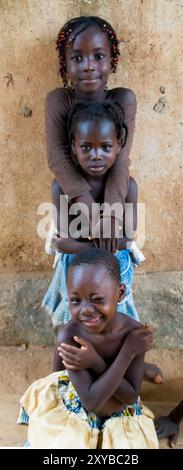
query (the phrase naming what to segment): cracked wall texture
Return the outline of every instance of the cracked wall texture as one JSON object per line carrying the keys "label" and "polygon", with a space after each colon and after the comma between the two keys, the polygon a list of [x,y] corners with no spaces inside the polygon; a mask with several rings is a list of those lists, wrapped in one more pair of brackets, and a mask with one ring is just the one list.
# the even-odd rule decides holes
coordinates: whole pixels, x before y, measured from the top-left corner
{"label": "cracked wall texture", "polygon": [[44,242],[37,235],[36,228],[40,218],[37,214],[37,209],[40,203],[50,200],[50,187],[53,176],[47,167],[44,125],[44,103],[47,92],[62,84],[57,72],[58,64],[55,48],[55,39],[62,24],[70,18],[82,14],[95,14],[106,18],[114,27],[120,39],[121,45],[121,58],[117,74],[111,77],[109,86],[122,86],[132,88],[137,95],[138,107],[135,136],[131,156],[131,172],[139,184],[139,202],[145,203],[145,242],[143,250],[147,260],[139,272],[162,272],[162,281],[165,272],[178,271],[182,270],[182,258],[183,238],[181,233],[182,225],[182,183],[183,179],[182,164],[183,105],[182,92],[183,62],[183,0],[102,0],[49,1],[0,0],[1,41],[0,48],[1,72],[0,76],[1,92],[1,105],[0,138],[1,144],[0,161],[1,181],[0,192],[1,226],[0,249],[1,269],[9,273],[46,271],[52,267],[52,261],[44,252]]}

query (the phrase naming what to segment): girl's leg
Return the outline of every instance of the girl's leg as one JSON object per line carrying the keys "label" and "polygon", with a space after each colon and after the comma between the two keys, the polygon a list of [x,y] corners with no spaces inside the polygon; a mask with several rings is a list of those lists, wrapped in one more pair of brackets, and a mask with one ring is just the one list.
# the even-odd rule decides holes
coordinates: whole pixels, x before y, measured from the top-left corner
{"label": "girl's leg", "polygon": [[144,380],[158,385],[163,383],[163,375],[161,369],[156,366],[156,364],[145,362],[144,365]]}
{"label": "girl's leg", "polygon": [[60,371],[60,370],[64,370],[65,368],[62,363],[62,360],[58,353],[58,346],[60,346],[62,340],[61,339],[61,333],[64,325],[61,325],[57,327],[56,332],[56,337],[55,344],[54,355],[53,368],[53,372]]}

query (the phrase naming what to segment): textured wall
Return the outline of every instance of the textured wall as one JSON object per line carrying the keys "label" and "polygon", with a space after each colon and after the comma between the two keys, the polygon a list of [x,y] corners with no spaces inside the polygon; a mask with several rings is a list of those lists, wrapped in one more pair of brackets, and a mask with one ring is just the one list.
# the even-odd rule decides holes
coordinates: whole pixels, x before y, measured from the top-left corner
{"label": "textured wall", "polygon": [[[41,307],[41,300],[50,282],[50,274],[40,272],[38,273],[27,273],[11,274],[0,276],[0,290],[2,294],[0,298],[0,309],[1,313],[0,322],[0,345],[10,345],[24,343],[53,344],[53,330],[50,318]],[[135,276],[134,292],[135,302],[140,318],[142,322],[150,322],[154,329],[155,343],[156,348],[179,349],[183,351],[183,293],[182,289],[183,279],[183,273],[177,272],[172,273],[164,273],[163,277],[160,273],[142,274]]]}
{"label": "textured wall", "polygon": [[44,123],[44,100],[48,91],[61,84],[57,71],[57,60],[54,41],[60,26],[70,17],[82,14],[98,14],[109,20],[117,31],[121,41],[121,61],[118,73],[112,76],[111,84],[127,86],[135,90],[138,100],[138,110],[136,132],[132,153],[132,173],[136,176],[140,189],[139,200],[146,203],[146,241],[144,250],[147,260],[144,269],[148,271],[160,271],[179,270],[183,267],[180,252],[182,244],[181,229],[182,220],[181,216],[182,204],[181,198],[182,180],[182,139],[183,123],[181,90],[183,71],[182,45],[183,41],[183,1],[154,0],[68,1],[0,0],[1,41],[1,122],[0,126],[1,138],[1,168],[2,174],[0,203],[2,211],[1,220],[2,224],[0,246],[0,253],[4,267],[25,270],[45,269],[51,265],[44,253],[42,240],[37,237],[36,226],[40,218],[36,213],[39,204],[50,199],[50,185],[52,176],[47,167],[45,146]]}
{"label": "textured wall", "polygon": [[[30,312],[29,286],[34,298],[34,311],[30,313],[35,320],[34,327],[39,324],[35,306],[36,290],[40,291],[45,285],[40,276],[40,290],[38,272],[51,268],[52,261],[44,254],[44,241],[38,238],[36,231],[37,224],[41,217],[37,215],[38,204],[50,200],[50,186],[53,176],[47,168],[44,127],[44,100],[48,91],[62,85],[57,73],[58,66],[55,48],[55,39],[60,26],[69,18],[83,14],[94,14],[104,17],[112,23],[121,40],[121,60],[117,74],[112,76],[109,86],[127,86],[135,91],[138,101],[138,108],[135,137],[131,156],[132,162],[131,171],[139,183],[139,201],[146,204],[146,242],[143,250],[147,261],[139,271],[144,272],[162,272],[162,283],[156,282],[151,303],[157,311],[157,319],[162,307],[154,300],[164,296],[166,308],[168,308],[167,289],[163,289],[163,283],[168,282],[163,273],[170,272],[168,286],[171,285],[171,271],[181,271],[183,262],[181,254],[183,246],[181,230],[182,226],[182,153],[183,109],[182,90],[183,64],[183,0],[77,0],[73,1],[49,0],[0,0],[0,27],[1,31],[0,54],[1,66],[0,83],[1,87],[0,154],[1,182],[0,191],[1,227],[0,248],[1,270],[11,274],[9,278],[3,277],[4,296],[1,300],[2,316],[2,338],[5,330],[11,329],[11,344],[14,333],[15,341],[21,341],[19,307],[17,293],[21,291],[21,307],[25,314],[24,332],[26,329],[26,317]],[[180,312],[180,295],[174,294],[176,314]],[[11,309],[5,304],[10,289],[13,293]],[[178,280],[178,294],[182,288],[182,276]],[[25,278],[16,277],[17,272],[25,272]],[[139,276],[141,284],[143,288],[143,277]],[[45,325],[45,336],[49,330]],[[16,327],[13,334],[12,323]],[[25,283],[30,277],[30,284]],[[170,308],[170,319],[173,312]],[[32,321],[29,317],[29,328]],[[49,342],[46,335],[44,340]]]}

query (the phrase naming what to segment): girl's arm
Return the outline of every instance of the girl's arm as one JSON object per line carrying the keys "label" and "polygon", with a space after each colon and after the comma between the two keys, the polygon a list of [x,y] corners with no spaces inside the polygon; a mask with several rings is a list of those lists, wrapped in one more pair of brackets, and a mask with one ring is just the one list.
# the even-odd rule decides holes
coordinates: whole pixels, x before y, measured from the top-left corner
{"label": "girl's arm", "polygon": [[[88,369],[97,376],[101,376],[107,368],[107,364],[101,356],[94,350],[93,354],[93,346],[85,341],[86,340],[79,339],[78,342],[83,345],[84,349],[75,347],[68,344],[62,344],[58,347],[59,355],[62,358],[64,366],[67,370],[81,370]],[[129,367],[127,373],[114,393],[113,398],[117,399],[121,403],[130,404],[135,402],[136,396],[136,390],[140,389],[141,383],[143,376],[144,366],[144,362],[142,356],[138,356]],[[136,375],[137,369],[139,374],[138,377],[140,385],[134,383],[134,377],[136,380]]]}
{"label": "girl's arm", "polygon": [[[135,236],[135,233],[137,229],[137,213],[138,191],[138,187],[136,182],[134,178],[130,177],[129,182],[128,191],[125,202],[126,204],[123,215],[123,224],[119,225],[119,230],[118,249],[121,250],[128,248],[130,248],[130,244],[133,240]],[[101,222],[102,224],[102,229],[103,233],[110,233],[109,230],[111,229],[112,238],[115,239],[115,233],[114,235],[115,225],[115,220],[113,217],[105,216],[94,229],[94,238],[96,237],[95,232],[101,228]],[[108,249],[106,245],[110,244],[111,240],[102,237],[97,239],[98,247],[101,248]],[[111,251],[115,253],[116,249],[114,242],[114,246]],[[114,221],[114,225],[110,225],[113,223]]]}
{"label": "girl's arm", "polygon": [[155,426],[158,438],[159,439],[161,439],[167,437],[169,438],[169,443],[170,447],[174,447],[176,443],[179,434],[180,428],[179,426],[183,417],[183,399],[170,413],[168,416],[164,416],[160,417],[155,420]]}
{"label": "girl's arm", "polygon": [[[78,370],[89,369],[93,372],[98,376],[102,375],[107,368],[107,364],[101,356],[99,355],[91,344],[82,338],[74,337],[74,340],[82,347],[78,348],[69,344],[62,343],[58,348],[59,354],[63,361],[64,361],[64,365],[67,370]],[[143,356],[137,356],[134,360],[130,365],[125,376],[121,381],[118,387],[115,391],[113,397],[117,399],[121,402],[127,404],[134,403],[137,393],[140,392],[141,383],[143,378],[144,369],[144,365]],[[149,350],[149,343],[147,348]],[[140,334],[140,328],[139,331]]]}
{"label": "girl's arm", "polygon": [[[130,365],[137,355],[143,354],[146,349],[145,345],[147,342],[148,331],[144,329],[141,329],[141,338],[135,329],[131,332],[130,332],[126,339],[115,360],[107,370],[98,378],[94,381],[91,375],[87,370],[73,371],[69,371],[71,381],[77,392],[83,404],[88,411],[96,412],[102,408],[108,400],[112,397],[119,386]],[[140,379],[136,379],[131,385],[137,387],[134,396],[134,401],[139,396],[139,384],[141,380],[141,374]],[[139,374],[138,369],[134,369],[134,373]]]}
{"label": "girl's arm", "polygon": [[69,195],[69,200],[86,194],[86,193],[90,192],[91,188],[85,179],[78,170],[72,159],[68,151],[67,124],[68,114],[72,106],[71,97],[69,91],[61,88],[59,88],[52,91],[47,95],[45,105],[45,118],[46,132],[47,150],[48,166],[54,174],[65,194]]}
{"label": "girl's arm", "polygon": [[134,178],[130,177],[128,191],[125,203],[126,204],[125,206],[123,222],[123,238],[119,238],[119,247],[120,251],[121,249],[130,248],[130,241],[131,243],[134,239],[137,228],[137,213],[138,191],[138,187],[136,182]]}
{"label": "girl's arm", "polygon": [[[58,235],[61,232],[66,234],[67,233],[67,238],[60,237],[55,238],[55,243],[58,251],[65,253],[78,253],[84,250],[95,246],[92,241],[84,242],[80,242],[74,239],[69,236],[68,227],[68,219],[69,215],[67,202],[61,206],[61,215],[60,213],[60,196],[65,197],[64,193],[59,184],[56,180],[52,183],[52,201],[56,209],[56,213],[57,217],[55,221],[54,221],[57,228]],[[60,216],[62,217],[60,221]]]}
{"label": "girl's arm", "polygon": [[114,397],[123,403],[130,404],[135,402],[140,393],[142,381],[143,381],[144,371],[144,355],[138,355],[140,356],[136,356],[130,365],[125,375],[125,377],[121,382],[118,388],[114,393]]}
{"label": "girl's arm", "polygon": [[106,183],[105,194],[105,202],[107,202],[111,205],[116,202],[122,202],[124,205],[128,190],[129,178],[129,167],[130,163],[129,156],[132,144],[135,126],[136,107],[137,107],[135,94],[131,90],[122,88],[117,88],[111,91],[110,99],[114,100],[120,105],[124,112],[125,116],[125,123],[127,127],[128,132],[125,144],[118,155],[116,160],[109,173],[108,178]]}
{"label": "girl's arm", "polygon": [[70,237],[66,238],[61,238],[57,237],[55,240],[57,250],[63,253],[75,254],[83,251],[90,248],[94,248],[94,246],[93,242],[87,241],[89,242],[80,242]]}

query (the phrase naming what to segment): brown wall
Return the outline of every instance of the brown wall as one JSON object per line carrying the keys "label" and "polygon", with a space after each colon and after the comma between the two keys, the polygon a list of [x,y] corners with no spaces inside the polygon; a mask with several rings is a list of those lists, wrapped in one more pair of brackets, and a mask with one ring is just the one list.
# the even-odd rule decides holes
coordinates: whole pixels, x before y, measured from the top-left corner
{"label": "brown wall", "polygon": [[[134,89],[138,100],[138,110],[135,139],[131,155],[132,163],[131,171],[139,183],[139,201],[146,203],[146,240],[144,250],[146,261],[142,271],[172,271],[181,270],[182,266],[181,247],[183,243],[181,234],[182,220],[182,135],[183,131],[182,96],[183,59],[182,55],[183,33],[183,0],[130,0],[88,1],[30,0],[0,0],[1,44],[1,72],[0,76],[1,90],[1,153],[0,157],[1,169],[0,204],[1,212],[1,223],[0,252],[2,267],[12,271],[45,270],[52,265],[44,251],[44,242],[37,237],[36,226],[41,217],[36,214],[39,203],[50,200],[50,185],[53,177],[47,167],[44,128],[44,100],[48,91],[62,85],[57,73],[57,60],[54,42],[59,28],[68,18],[82,14],[94,14],[102,16],[112,23],[121,40],[121,60],[118,73],[112,77],[110,86],[125,86]],[[33,115],[25,117],[30,108]],[[160,87],[164,87],[165,93],[160,92]]]}

